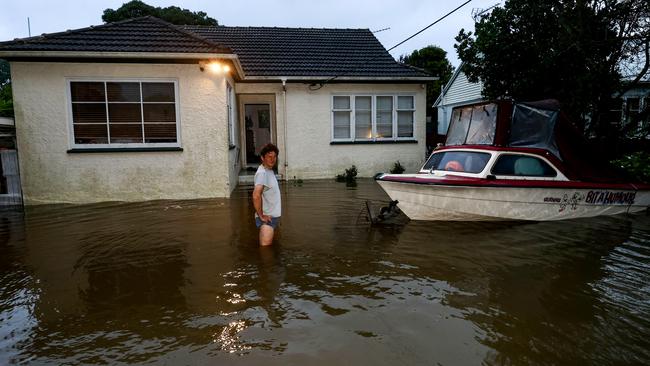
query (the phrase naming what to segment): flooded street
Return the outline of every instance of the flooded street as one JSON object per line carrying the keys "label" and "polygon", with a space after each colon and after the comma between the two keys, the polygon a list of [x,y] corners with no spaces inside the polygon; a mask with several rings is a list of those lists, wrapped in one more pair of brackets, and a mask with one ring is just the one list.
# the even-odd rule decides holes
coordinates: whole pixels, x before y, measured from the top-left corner
{"label": "flooded street", "polygon": [[112,364],[290,364],[443,365],[650,364],[650,215],[622,216],[544,223],[461,223],[409,222],[371,228],[365,219],[365,200],[388,202],[388,198],[373,180],[360,180],[355,188],[331,181],[311,181],[282,184],[283,216],[275,246],[259,249],[250,198],[251,187],[238,187],[231,199],[30,207],[23,213],[0,213],[0,364],[42,365]]}

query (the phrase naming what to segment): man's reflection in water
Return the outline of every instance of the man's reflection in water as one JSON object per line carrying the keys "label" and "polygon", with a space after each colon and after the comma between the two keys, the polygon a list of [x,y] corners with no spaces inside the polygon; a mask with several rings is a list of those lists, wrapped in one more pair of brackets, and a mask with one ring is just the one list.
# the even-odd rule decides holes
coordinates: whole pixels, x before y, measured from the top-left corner
{"label": "man's reflection in water", "polygon": [[260,305],[266,310],[271,326],[277,326],[283,319],[283,312],[280,312],[280,307],[276,300],[279,291],[286,277],[286,271],[282,260],[280,247],[277,245],[270,247],[259,247],[259,254],[258,271],[259,275],[256,288],[260,299]]}

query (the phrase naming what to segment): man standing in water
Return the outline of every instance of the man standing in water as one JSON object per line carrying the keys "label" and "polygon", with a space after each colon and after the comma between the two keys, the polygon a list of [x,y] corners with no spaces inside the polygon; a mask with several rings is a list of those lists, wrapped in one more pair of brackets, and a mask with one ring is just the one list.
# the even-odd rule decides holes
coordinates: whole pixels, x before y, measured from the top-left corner
{"label": "man standing in water", "polygon": [[255,210],[255,218],[256,224],[259,229],[259,242],[261,246],[272,245],[274,234],[274,229],[278,226],[281,214],[281,197],[278,183],[273,169],[276,163],[279,150],[275,145],[269,143],[261,149],[260,154],[262,163],[258,168],[254,178],[254,188],[252,196]]}

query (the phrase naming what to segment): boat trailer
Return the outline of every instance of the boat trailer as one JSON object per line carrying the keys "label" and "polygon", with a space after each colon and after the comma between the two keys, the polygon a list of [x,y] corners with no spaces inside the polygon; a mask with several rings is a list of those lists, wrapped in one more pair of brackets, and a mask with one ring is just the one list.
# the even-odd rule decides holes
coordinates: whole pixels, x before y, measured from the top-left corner
{"label": "boat trailer", "polygon": [[367,217],[371,224],[379,224],[391,219],[399,215],[401,211],[397,206],[400,201],[394,200],[389,202],[387,206],[384,206],[379,209],[379,213],[375,214],[373,211],[370,201],[366,201]]}

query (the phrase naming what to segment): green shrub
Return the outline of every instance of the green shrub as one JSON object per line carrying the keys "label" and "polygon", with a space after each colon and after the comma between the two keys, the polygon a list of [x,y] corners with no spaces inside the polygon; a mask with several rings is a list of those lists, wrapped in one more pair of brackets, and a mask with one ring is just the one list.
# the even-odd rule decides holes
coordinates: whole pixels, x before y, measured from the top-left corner
{"label": "green shrub", "polygon": [[8,84],[0,88],[0,117],[14,117],[13,105],[12,94],[11,84]]}
{"label": "green shrub", "polygon": [[336,176],[336,181],[339,182],[351,182],[355,181],[357,173],[358,173],[357,169],[355,165],[352,165],[349,169],[345,169],[345,170],[344,174],[340,174]]}
{"label": "green shrub", "polygon": [[646,183],[650,183],[650,153],[644,152],[636,152],[623,156],[622,158],[612,161],[615,165],[621,168],[633,177],[637,179]]}
{"label": "green shrub", "polygon": [[398,160],[393,166],[393,167],[390,171],[391,174],[402,174],[405,170],[405,169]]}

